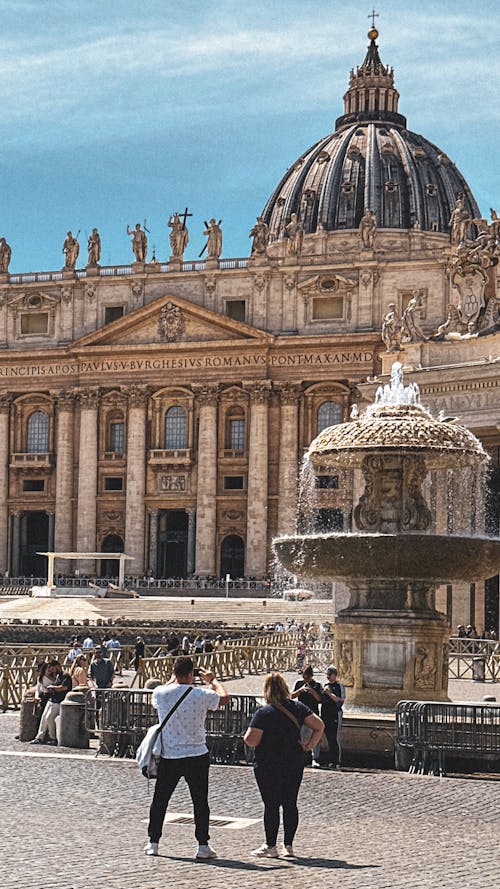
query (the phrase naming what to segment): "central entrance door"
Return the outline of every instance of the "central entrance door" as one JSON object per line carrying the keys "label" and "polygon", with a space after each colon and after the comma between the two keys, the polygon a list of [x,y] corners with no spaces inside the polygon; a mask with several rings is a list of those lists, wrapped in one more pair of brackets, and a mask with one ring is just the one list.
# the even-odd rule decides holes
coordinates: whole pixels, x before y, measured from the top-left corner
{"label": "central entrance door", "polygon": [[[104,553],[118,553],[124,551],[124,545],[123,540],[119,535],[113,534],[109,534],[104,539],[100,550]],[[119,575],[119,561],[114,559],[104,559],[100,561],[100,575],[102,578],[117,579]]]}
{"label": "central entrance door", "polygon": [[157,576],[165,578],[172,577],[183,578],[187,576],[187,552],[188,530],[188,516],[184,510],[162,510],[159,516],[158,557]]}

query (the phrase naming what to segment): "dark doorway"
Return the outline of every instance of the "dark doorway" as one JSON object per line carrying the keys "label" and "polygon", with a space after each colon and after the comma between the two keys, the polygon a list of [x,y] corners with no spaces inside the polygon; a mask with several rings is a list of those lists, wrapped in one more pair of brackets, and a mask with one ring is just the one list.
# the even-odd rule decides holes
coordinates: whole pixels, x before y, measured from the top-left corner
{"label": "dark doorway", "polygon": [[222,578],[229,574],[233,579],[239,578],[244,576],[244,564],[245,548],[243,539],[237,535],[230,535],[223,540],[221,548],[220,574]]}
{"label": "dark doorway", "polygon": [[[109,534],[103,540],[101,548],[101,552],[106,553],[116,553],[124,551],[124,545],[123,540],[118,534]],[[100,576],[104,578],[118,578],[119,574],[119,561],[115,559],[104,559],[100,561]]]}
{"label": "dark doorway", "polygon": [[24,576],[47,577],[47,558],[36,554],[40,551],[49,551],[49,518],[47,512],[26,512],[21,519],[21,530],[19,569],[19,573]]}
{"label": "dark doorway", "polygon": [[158,555],[157,576],[165,578],[172,577],[182,578],[187,576],[187,551],[188,529],[188,517],[185,510],[165,510],[160,513],[158,533]]}

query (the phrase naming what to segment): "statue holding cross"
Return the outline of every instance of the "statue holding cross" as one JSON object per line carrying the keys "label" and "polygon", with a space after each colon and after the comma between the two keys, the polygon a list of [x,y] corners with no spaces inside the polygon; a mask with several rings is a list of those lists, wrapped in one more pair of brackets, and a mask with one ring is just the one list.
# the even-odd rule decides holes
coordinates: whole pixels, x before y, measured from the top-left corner
{"label": "statue holding cross", "polygon": [[189,212],[186,206],[184,213],[180,214],[176,212],[171,215],[168,224],[171,230],[169,237],[172,257],[178,259],[182,259],[185,250],[189,242],[189,236],[188,229],[186,225],[186,218],[193,215]]}

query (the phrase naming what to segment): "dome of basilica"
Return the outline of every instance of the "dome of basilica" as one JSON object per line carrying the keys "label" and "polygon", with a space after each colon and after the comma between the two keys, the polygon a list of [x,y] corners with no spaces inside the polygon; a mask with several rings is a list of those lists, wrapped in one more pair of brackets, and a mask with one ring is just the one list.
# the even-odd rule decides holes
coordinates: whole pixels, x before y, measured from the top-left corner
{"label": "dome of basilica", "polygon": [[378,229],[414,229],[450,234],[449,220],[460,195],[471,218],[480,218],[480,211],[464,177],[445,153],[424,137],[408,130],[405,117],[398,112],[399,93],[395,90],[393,69],[382,64],[376,42],[379,33],[373,27],[368,33],[370,44],[362,65],[351,71],[348,89],[344,97],[344,114],[337,119],[334,132],[323,138],[310,148],[288,169],[264,208],[262,215],[268,225],[271,242],[281,238],[292,213],[296,214],[306,234],[322,230],[331,231],[357,229],[366,208],[374,212]]}

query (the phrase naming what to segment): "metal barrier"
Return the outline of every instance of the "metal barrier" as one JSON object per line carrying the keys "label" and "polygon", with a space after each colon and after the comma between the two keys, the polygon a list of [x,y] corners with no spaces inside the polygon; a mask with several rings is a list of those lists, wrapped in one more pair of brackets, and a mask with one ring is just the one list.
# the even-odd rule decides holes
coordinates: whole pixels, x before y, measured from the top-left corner
{"label": "metal barrier", "polygon": [[404,753],[395,759],[397,767],[402,769],[407,766],[410,773],[446,775],[446,755],[464,758],[493,760],[500,759],[500,704],[490,703],[455,703],[402,701],[398,703],[396,711],[396,749]]}
{"label": "metal barrier", "polygon": [[[96,755],[103,752],[115,757],[135,757],[135,753],[148,728],[158,722],[158,716],[151,703],[152,690],[110,689],[87,691],[85,705],[85,727],[90,733],[97,731],[100,743]],[[257,697],[249,695],[232,695],[227,706],[216,711],[209,711],[206,722],[207,742],[212,762],[230,764],[250,761],[251,755],[243,742],[243,735],[253,714],[263,701]]]}

